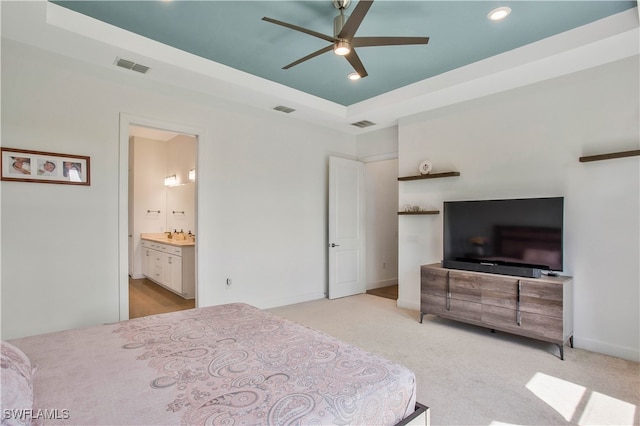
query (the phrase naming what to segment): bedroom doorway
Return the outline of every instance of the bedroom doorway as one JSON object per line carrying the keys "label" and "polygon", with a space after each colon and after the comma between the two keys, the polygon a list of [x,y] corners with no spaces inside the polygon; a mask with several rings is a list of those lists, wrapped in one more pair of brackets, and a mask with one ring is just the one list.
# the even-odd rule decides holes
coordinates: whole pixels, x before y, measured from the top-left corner
{"label": "bedroom doorway", "polygon": [[[202,133],[199,129],[122,113],[120,123],[119,243],[119,316],[121,320],[142,316],[191,308],[197,306],[198,289],[197,276],[197,241],[193,236],[197,235],[197,173],[198,135]],[[151,256],[143,257],[144,251],[150,252]],[[168,239],[167,231],[172,233],[172,239]]]}

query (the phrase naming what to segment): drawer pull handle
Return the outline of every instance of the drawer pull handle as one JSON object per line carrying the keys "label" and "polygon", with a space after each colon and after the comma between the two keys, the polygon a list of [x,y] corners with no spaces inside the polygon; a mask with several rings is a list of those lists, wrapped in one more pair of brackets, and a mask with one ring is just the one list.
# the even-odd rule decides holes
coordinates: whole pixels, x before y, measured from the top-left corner
{"label": "drawer pull handle", "polygon": [[518,327],[522,325],[521,313],[520,309],[521,299],[521,282],[519,279],[517,282],[517,295],[516,312],[517,317],[516,319]]}
{"label": "drawer pull handle", "polygon": [[447,275],[446,284],[447,288],[446,303],[446,309],[449,310],[450,310],[451,306],[450,305],[451,294],[450,287],[450,282],[449,271],[447,271]]}

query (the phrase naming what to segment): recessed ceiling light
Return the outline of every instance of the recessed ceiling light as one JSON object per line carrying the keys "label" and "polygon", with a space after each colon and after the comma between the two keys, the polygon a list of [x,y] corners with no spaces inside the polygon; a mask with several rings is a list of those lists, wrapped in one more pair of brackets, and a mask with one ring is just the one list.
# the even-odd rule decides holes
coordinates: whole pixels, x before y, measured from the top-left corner
{"label": "recessed ceiling light", "polygon": [[511,8],[507,7],[501,7],[494,9],[486,16],[491,20],[496,21],[501,20],[507,17],[511,12]]}
{"label": "recessed ceiling light", "polygon": [[353,81],[359,80],[361,77],[357,72],[353,72],[349,74],[348,73],[348,78]]}

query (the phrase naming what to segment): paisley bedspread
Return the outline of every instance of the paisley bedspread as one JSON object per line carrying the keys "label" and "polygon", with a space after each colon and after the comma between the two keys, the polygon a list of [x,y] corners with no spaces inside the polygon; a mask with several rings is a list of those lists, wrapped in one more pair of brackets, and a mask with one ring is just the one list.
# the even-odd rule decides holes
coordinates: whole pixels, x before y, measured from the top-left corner
{"label": "paisley bedspread", "polygon": [[413,412],[415,404],[415,378],[413,373],[404,367],[309,328],[245,304],[236,303],[151,316],[98,327],[65,331],[10,341],[25,352],[37,369],[34,376],[35,405],[38,409],[67,410],[69,418],[44,422],[56,424],[171,424],[274,425],[297,424],[304,425],[395,424]]}

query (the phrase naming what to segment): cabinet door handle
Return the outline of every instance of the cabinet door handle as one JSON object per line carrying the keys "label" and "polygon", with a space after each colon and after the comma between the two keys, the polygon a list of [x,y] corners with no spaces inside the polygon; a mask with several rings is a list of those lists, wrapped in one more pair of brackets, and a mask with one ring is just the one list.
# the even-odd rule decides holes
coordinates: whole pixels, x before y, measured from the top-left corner
{"label": "cabinet door handle", "polygon": [[522,325],[521,312],[520,308],[521,300],[521,280],[517,280],[517,291],[516,312],[516,317],[517,325],[520,326]]}
{"label": "cabinet door handle", "polygon": [[446,309],[449,310],[450,310],[450,303],[451,296],[450,285],[450,276],[449,271],[447,271],[446,288],[446,293],[447,291],[446,298]]}

